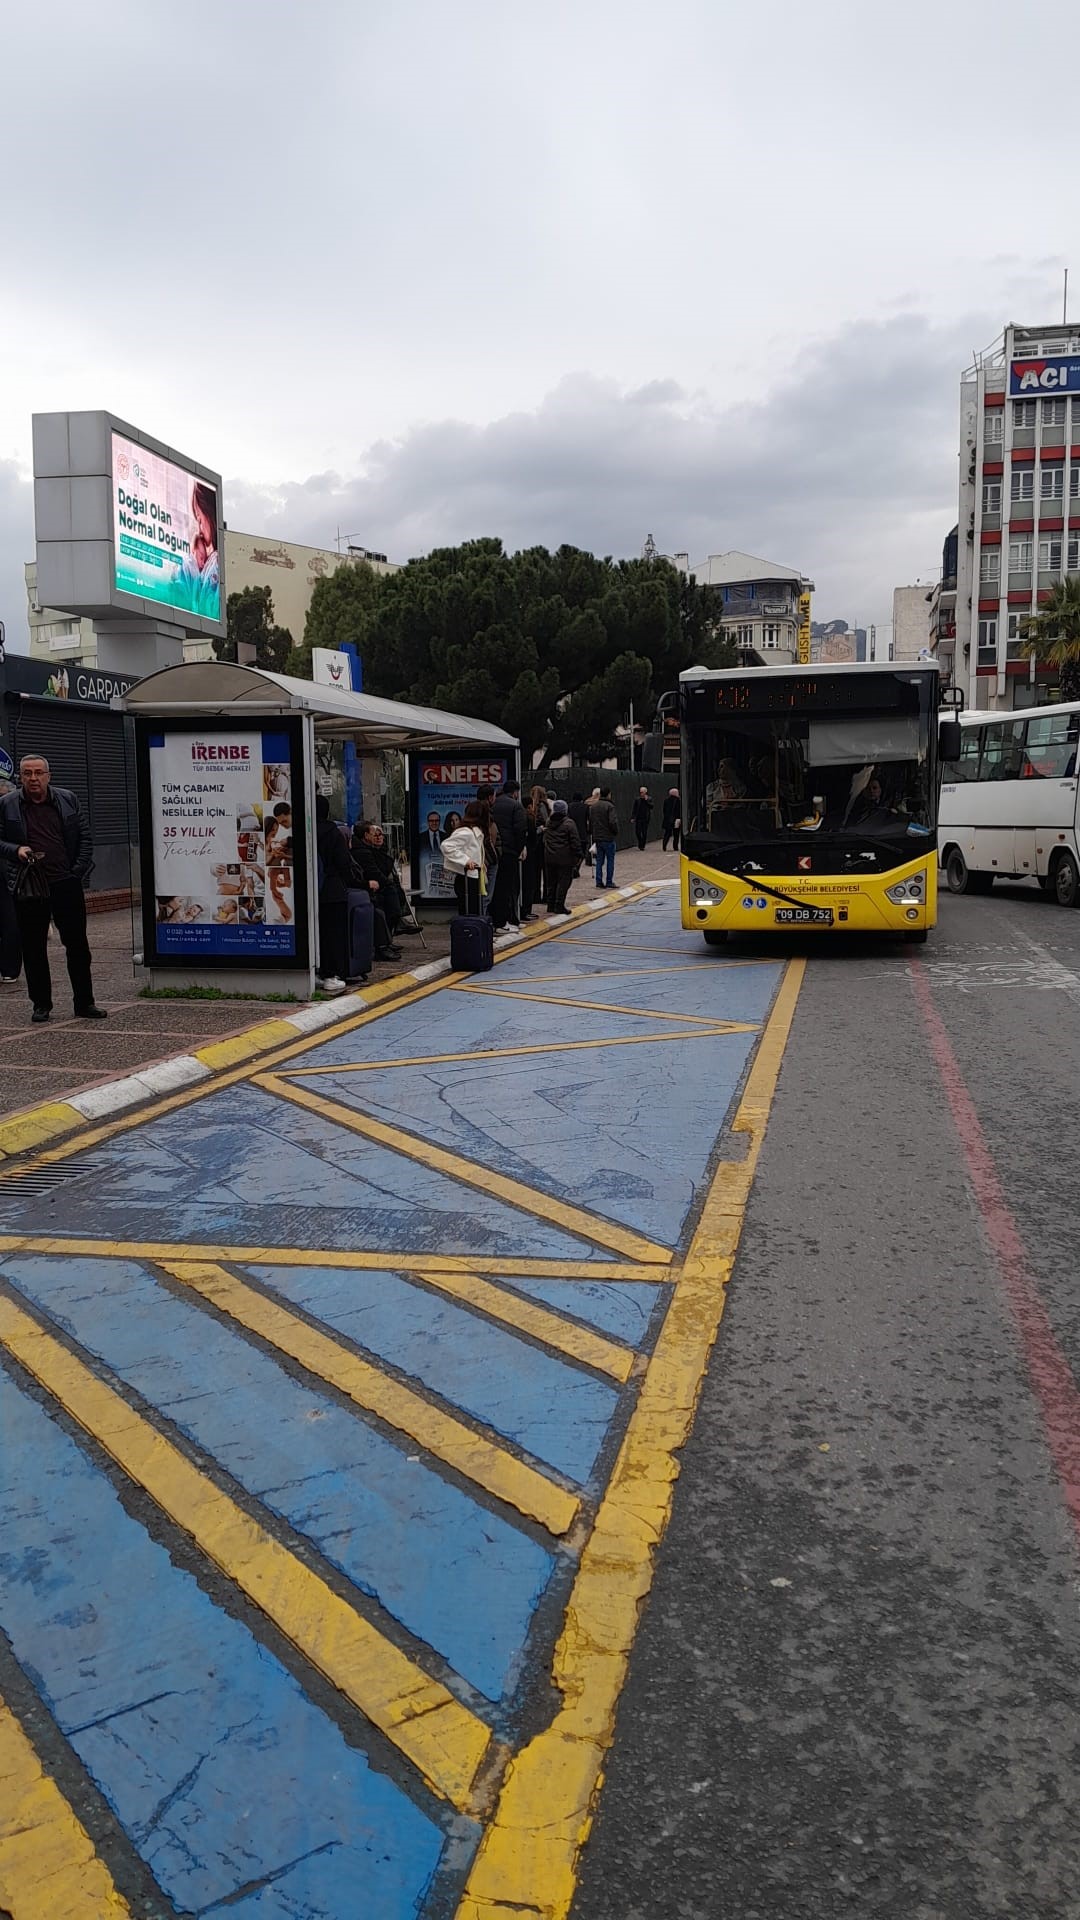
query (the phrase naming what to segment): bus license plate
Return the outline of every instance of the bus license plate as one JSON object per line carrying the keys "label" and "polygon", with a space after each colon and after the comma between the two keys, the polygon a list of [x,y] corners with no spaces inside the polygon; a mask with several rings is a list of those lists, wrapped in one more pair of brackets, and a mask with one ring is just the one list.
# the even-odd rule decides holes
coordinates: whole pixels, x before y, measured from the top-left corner
{"label": "bus license plate", "polygon": [[833,925],[833,909],[816,906],[798,907],[777,907],[775,917],[777,924],[800,924]]}

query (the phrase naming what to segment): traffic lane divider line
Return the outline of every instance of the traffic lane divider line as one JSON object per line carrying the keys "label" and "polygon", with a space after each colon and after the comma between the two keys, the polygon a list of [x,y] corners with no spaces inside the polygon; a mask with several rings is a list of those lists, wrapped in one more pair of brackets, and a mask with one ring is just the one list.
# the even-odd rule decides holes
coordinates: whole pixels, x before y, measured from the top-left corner
{"label": "traffic lane divider line", "polygon": [[245,1266],[252,1264],[327,1267],[423,1274],[473,1272],[498,1276],[648,1283],[667,1287],[671,1284],[671,1271],[653,1264],[592,1262],[585,1269],[580,1261],[509,1256],[468,1256],[434,1255],[426,1251],[348,1250],[106,1240],[48,1235],[0,1235],[0,1254],[31,1253],[129,1259],[160,1263],[167,1260],[216,1261]]}
{"label": "traffic lane divider line", "polygon": [[32,1745],[12,1711],[0,1699],[0,1911],[17,1920],[99,1920],[123,1920],[131,1911],[66,1798],[43,1768]]}
{"label": "traffic lane divider line", "polygon": [[[48,1164],[168,1112],[253,1074],[256,1062],[247,1059],[218,1071],[199,1058],[209,1084],[187,1088],[157,1100],[136,1113],[125,1114],[87,1131],[86,1117],[73,1103],[82,1096],[34,1107],[0,1121],[0,1162],[45,1146],[45,1142],[82,1128],[77,1138],[39,1153],[32,1164]],[[267,1067],[311,1046],[311,1026],[334,1023],[336,1037],[443,987],[452,976],[437,963],[441,978],[418,981],[414,975],[402,974],[366,989],[364,994],[324,1003],[329,1010],[325,1021],[311,1022],[308,1017],[319,1008],[306,1006],[279,1022],[265,1023],[276,1028],[279,1024],[303,1036],[281,1049],[272,1048],[260,1064]],[[521,951],[565,935],[568,923],[521,935],[511,951]],[[625,903],[622,899],[600,903],[606,912],[618,911]],[[154,1068],[125,1078],[130,1085]],[[510,956],[510,950],[496,954],[496,966]],[[134,1097],[117,1102],[117,1106],[135,1105]],[[0,1164],[0,1182],[8,1170]],[[198,1056],[173,1056],[179,1061]]]}
{"label": "traffic lane divider line", "polygon": [[529,1335],[547,1347],[623,1384],[630,1376],[636,1357],[634,1350],[564,1318],[557,1313],[490,1283],[475,1272],[451,1273],[430,1272],[416,1275],[425,1285],[475,1309],[517,1332]]}
{"label": "traffic lane divider line", "polygon": [[718,1027],[725,1032],[737,1033],[758,1031],[756,1024],[721,1022],[708,1015],[641,1009],[552,995],[542,996],[518,989],[496,988],[471,984],[459,986],[454,990],[489,997],[505,997],[554,1007],[590,1011],[630,1017],[690,1022]]}
{"label": "traffic lane divider line", "polygon": [[472,1785],[492,1743],[491,1730],[441,1684],[428,1675],[194,1466],[177,1447],[32,1317],[5,1296],[0,1296],[0,1343],[194,1543],[356,1709],[385,1735],[437,1795],[465,1814],[474,1810]]}
{"label": "traffic lane divider line", "polygon": [[713,971],[721,967],[734,967],[746,964],[761,965],[768,962],[707,961],[692,961],[680,968],[656,967],[617,969],[600,966],[587,973],[583,972],[525,976],[525,983],[530,986],[537,984],[581,984],[591,979],[597,981],[635,977],[656,976],[672,979],[686,972],[697,970]]}
{"label": "traffic lane divider line", "polygon": [[[553,1677],[562,1701],[550,1725],[509,1760],[497,1804],[469,1872],[455,1920],[519,1920],[523,1911],[551,1920],[565,1920],[573,1898],[579,1857],[589,1831],[642,1605],[651,1586],[655,1557],[669,1519],[679,1451],[689,1435],[704,1374],[724,1309],[732,1259],[716,1257],[717,1232],[711,1215],[714,1193],[724,1221],[730,1216],[730,1189],[717,1193],[714,1179],[664,1321],[592,1532],[584,1547],[554,1658]],[[804,959],[788,962],[735,1118],[740,1130],[751,1133],[743,1207],[760,1151],[805,968]]]}
{"label": "traffic lane divider line", "polygon": [[252,1082],[268,1093],[302,1107],[335,1125],[342,1126],[430,1169],[495,1198],[517,1210],[555,1224],[578,1237],[637,1261],[670,1264],[673,1250],[566,1201],[562,1201],[346,1105],[313,1092],[272,1072],[254,1074]]}
{"label": "traffic lane divider line", "polygon": [[511,1048],[479,1049],[469,1052],[449,1053],[405,1059],[352,1062],[329,1066],[288,1069],[287,1077],[291,1083],[311,1077],[358,1073],[441,1064],[515,1058],[539,1054],[699,1039],[710,1036],[723,1037],[734,1032],[757,1031],[756,1027],[747,1028],[718,1024],[705,1029],[697,1028],[686,1032],[647,1034],[629,1034],[599,1039],[550,1042]]}
{"label": "traffic lane divider line", "polygon": [[571,1532],[581,1507],[577,1497],[437,1405],[409,1388],[323,1331],[316,1329],[289,1308],[214,1263],[161,1259],[155,1264],[186,1287],[305,1368],[308,1373],[340,1390],[358,1407],[374,1415],[478,1487],[560,1538]]}

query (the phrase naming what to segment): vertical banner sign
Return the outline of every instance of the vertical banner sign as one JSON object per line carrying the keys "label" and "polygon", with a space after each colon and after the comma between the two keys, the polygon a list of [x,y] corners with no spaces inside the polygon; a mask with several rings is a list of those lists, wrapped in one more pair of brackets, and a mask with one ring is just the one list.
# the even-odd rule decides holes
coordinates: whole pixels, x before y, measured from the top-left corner
{"label": "vertical banner sign", "polygon": [[799,599],[799,619],[797,661],[801,665],[811,664],[811,596],[809,592],[803,592]]}
{"label": "vertical banner sign", "polygon": [[297,864],[293,846],[303,849],[303,810],[294,831],[293,805],[303,806],[287,731],[197,729],[179,726],[148,733],[143,785],[150,816],[152,853],[153,947],[157,958],[216,964],[266,962],[281,967],[306,961],[303,906],[298,910]]}
{"label": "vertical banner sign", "polygon": [[510,760],[462,761],[416,756],[412,763],[413,825],[413,882],[423,899],[454,901],[453,876],[442,866],[441,845],[443,838],[461,824],[466,805],[476,798],[477,787],[491,784],[497,791],[510,775]]}

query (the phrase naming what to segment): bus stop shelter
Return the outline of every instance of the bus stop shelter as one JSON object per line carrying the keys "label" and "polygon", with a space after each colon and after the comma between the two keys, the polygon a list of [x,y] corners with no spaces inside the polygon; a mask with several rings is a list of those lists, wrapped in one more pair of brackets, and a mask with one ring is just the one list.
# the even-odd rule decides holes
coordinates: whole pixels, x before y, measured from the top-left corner
{"label": "bus stop shelter", "polygon": [[432,758],[461,787],[491,778],[497,766],[516,771],[518,742],[508,732],[478,720],[230,663],[202,662],[168,667],[141,680],[114,703],[134,721],[144,965],[150,987],[219,986],[223,991],[311,995],[317,967],[316,741],[352,742],[361,754],[391,750]]}

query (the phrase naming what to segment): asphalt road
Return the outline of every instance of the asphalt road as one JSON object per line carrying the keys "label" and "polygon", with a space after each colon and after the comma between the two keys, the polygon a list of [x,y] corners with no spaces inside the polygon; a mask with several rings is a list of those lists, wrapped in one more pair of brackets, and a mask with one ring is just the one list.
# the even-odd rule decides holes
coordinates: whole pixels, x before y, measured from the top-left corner
{"label": "asphalt road", "polygon": [[940,927],[919,950],[804,947],[810,957],[722,1322],[621,1705],[597,1820],[582,1865],[572,1920],[828,1919],[848,1913],[912,1920],[1071,1920],[1080,1915],[1080,1618],[1080,1429],[1080,1223],[1075,1206],[1080,1006],[1080,918],[1019,885],[983,899],[944,899]]}

